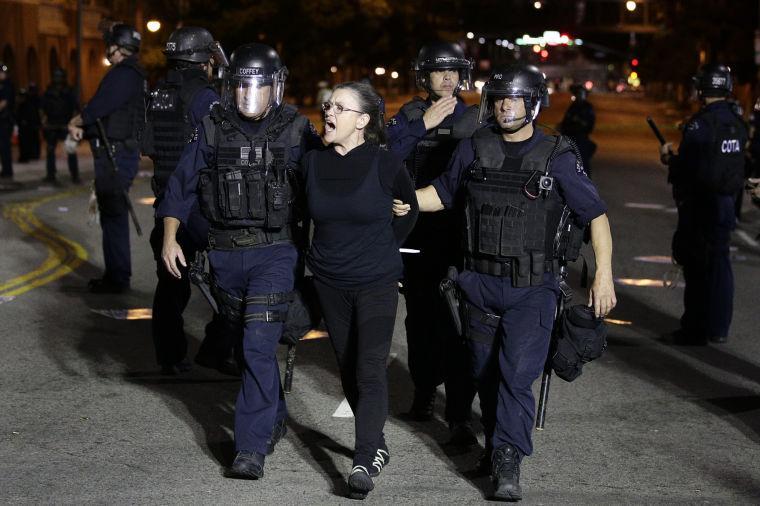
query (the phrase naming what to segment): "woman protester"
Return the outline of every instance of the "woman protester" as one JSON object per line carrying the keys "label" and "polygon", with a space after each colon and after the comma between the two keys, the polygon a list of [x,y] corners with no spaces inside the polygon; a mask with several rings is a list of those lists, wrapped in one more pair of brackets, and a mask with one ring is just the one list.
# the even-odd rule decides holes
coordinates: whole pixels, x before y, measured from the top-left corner
{"label": "woman protester", "polygon": [[[336,86],[329,101],[323,103],[326,150],[308,153],[303,162],[308,210],[314,225],[314,236],[305,261],[315,278],[315,285],[339,367],[344,393],[355,415],[355,452],[348,482],[351,498],[363,500],[374,487],[373,480],[391,458],[382,432],[388,411],[388,392],[386,366],[393,334],[398,300],[398,284],[403,268],[399,247],[413,227],[417,213],[413,186],[401,160],[384,148],[385,138],[382,100],[370,84],[350,82]],[[412,203],[412,212],[404,217],[393,217],[391,210],[393,198]]]}

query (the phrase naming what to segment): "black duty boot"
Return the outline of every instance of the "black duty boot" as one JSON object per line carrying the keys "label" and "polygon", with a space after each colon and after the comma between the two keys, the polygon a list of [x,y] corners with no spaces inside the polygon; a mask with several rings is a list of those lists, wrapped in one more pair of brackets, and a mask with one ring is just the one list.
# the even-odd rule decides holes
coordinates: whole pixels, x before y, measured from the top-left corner
{"label": "black duty boot", "polygon": [[274,425],[271,436],[267,443],[267,455],[270,455],[274,452],[276,444],[287,434],[287,428],[285,420],[281,420]]}
{"label": "black duty boot", "polygon": [[370,491],[375,487],[372,479],[369,475],[367,468],[360,465],[355,465],[352,470],[348,478],[349,494],[349,498],[361,500],[365,499]]}
{"label": "black duty boot", "polygon": [[450,438],[447,444],[451,446],[456,446],[467,447],[476,445],[478,442],[475,434],[469,421],[465,421],[461,422],[450,422],[449,425]]}
{"label": "black duty boot", "polygon": [[511,445],[507,444],[493,451],[491,475],[495,487],[494,496],[495,499],[505,501],[518,501],[522,499],[522,494],[519,482],[520,468],[520,457],[516,448]]}
{"label": "black duty boot", "polygon": [[385,466],[390,462],[390,455],[386,444],[383,442],[377,450],[370,469],[368,473],[370,477],[374,478],[380,475],[380,473]]}
{"label": "black duty boot", "polygon": [[236,455],[232,465],[229,470],[229,476],[248,479],[258,479],[263,477],[264,473],[264,464],[265,456],[257,452],[253,452],[240,451]]}
{"label": "black duty boot", "polygon": [[410,410],[407,414],[408,418],[414,421],[427,421],[431,420],[433,416],[436,391],[429,392],[425,392],[415,389],[414,399]]}

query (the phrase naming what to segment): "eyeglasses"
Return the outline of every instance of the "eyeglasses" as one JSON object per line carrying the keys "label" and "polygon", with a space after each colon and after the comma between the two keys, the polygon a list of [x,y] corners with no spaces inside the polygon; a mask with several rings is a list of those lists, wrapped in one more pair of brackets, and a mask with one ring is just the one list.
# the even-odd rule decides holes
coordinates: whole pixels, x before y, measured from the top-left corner
{"label": "eyeglasses", "polygon": [[337,103],[334,104],[330,102],[325,102],[320,106],[324,112],[328,112],[334,107],[336,116],[346,111],[355,112],[359,114],[365,114],[364,112],[347,108],[341,104]]}

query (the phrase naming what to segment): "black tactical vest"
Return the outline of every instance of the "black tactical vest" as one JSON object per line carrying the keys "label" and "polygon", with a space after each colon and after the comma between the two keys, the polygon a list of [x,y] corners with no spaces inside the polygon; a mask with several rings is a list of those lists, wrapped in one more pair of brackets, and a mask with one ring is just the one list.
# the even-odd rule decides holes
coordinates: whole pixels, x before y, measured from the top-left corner
{"label": "black tactical vest", "polygon": [[[513,269],[523,269],[529,278],[532,268],[534,276],[540,276],[556,258],[562,221],[567,219],[565,205],[554,184],[549,171],[551,162],[557,155],[573,149],[563,137],[549,136],[543,139],[519,160],[504,156],[502,135],[491,128],[483,128],[472,136],[477,158],[466,174],[465,233],[465,249],[468,265],[478,271],[496,275],[514,275]],[[498,266],[504,266],[506,270],[502,273]],[[543,181],[543,190],[539,187]]]}
{"label": "black tactical vest", "polygon": [[287,104],[271,112],[275,115],[264,131],[252,136],[245,131],[236,114],[225,110],[218,103],[203,121],[207,144],[215,146],[216,164],[200,171],[199,190],[201,211],[211,224],[212,229],[256,229],[265,231],[268,238],[256,239],[255,244],[287,239],[292,218],[291,207],[294,197],[289,174],[294,160],[289,160],[290,148],[300,145],[308,120],[299,114],[295,107]]}
{"label": "black tactical vest", "polygon": [[165,82],[160,83],[151,93],[147,111],[147,120],[145,133],[143,137],[143,154],[150,157],[154,164],[153,190],[157,196],[163,192],[170,176],[176,167],[183,150],[192,137],[194,130],[190,123],[189,110],[195,96],[201,89],[212,88],[202,72],[184,72],[170,71]]}
{"label": "black tactical vest", "polygon": [[115,68],[121,66],[128,67],[139,73],[143,80],[142,88],[133,94],[130,99],[106,117],[102,119],[108,139],[112,141],[123,142],[131,149],[137,149],[145,120],[145,101],[147,90],[146,73],[138,62],[136,57],[130,57],[117,64]]}
{"label": "black tactical vest", "polygon": [[[478,108],[472,105],[449,126],[440,125],[428,132],[417,144],[415,148],[406,160],[405,164],[416,189],[427,186],[437,177],[446,170],[448,163],[459,140],[471,137],[477,127]],[[400,112],[404,114],[409,122],[422,118],[429,106],[423,99],[417,97],[403,106]]]}
{"label": "black tactical vest", "polygon": [[712,139],[705,157],[701,157],[700,164],[697,170],[697,178],[699,183],[711,191],[726,195],[736,195],[743,186],[745,177],[745,161],[744,148],[748,139],[748,130],[743,120],[735,114],[730,114],[730,119],[728,114],[720,115],[713,111],[705,110],[697,114],[710,125],[712,132]]}

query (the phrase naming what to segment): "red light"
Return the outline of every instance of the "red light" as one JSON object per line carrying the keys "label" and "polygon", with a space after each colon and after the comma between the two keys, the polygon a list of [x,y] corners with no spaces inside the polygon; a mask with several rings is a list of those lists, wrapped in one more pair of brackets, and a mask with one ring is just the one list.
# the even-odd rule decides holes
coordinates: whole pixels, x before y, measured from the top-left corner
{"label": "red light", "polygon": [[633,58],[631,61],[631,65],[634,67],[638,66],[639,62],[640,61],[636,58]]}
{"label": "red light", "polygon": [[541,51],[540,54],[542,58],[547,58],[549,53],[548,54],[548,50],[545,50],[545,49]]}

